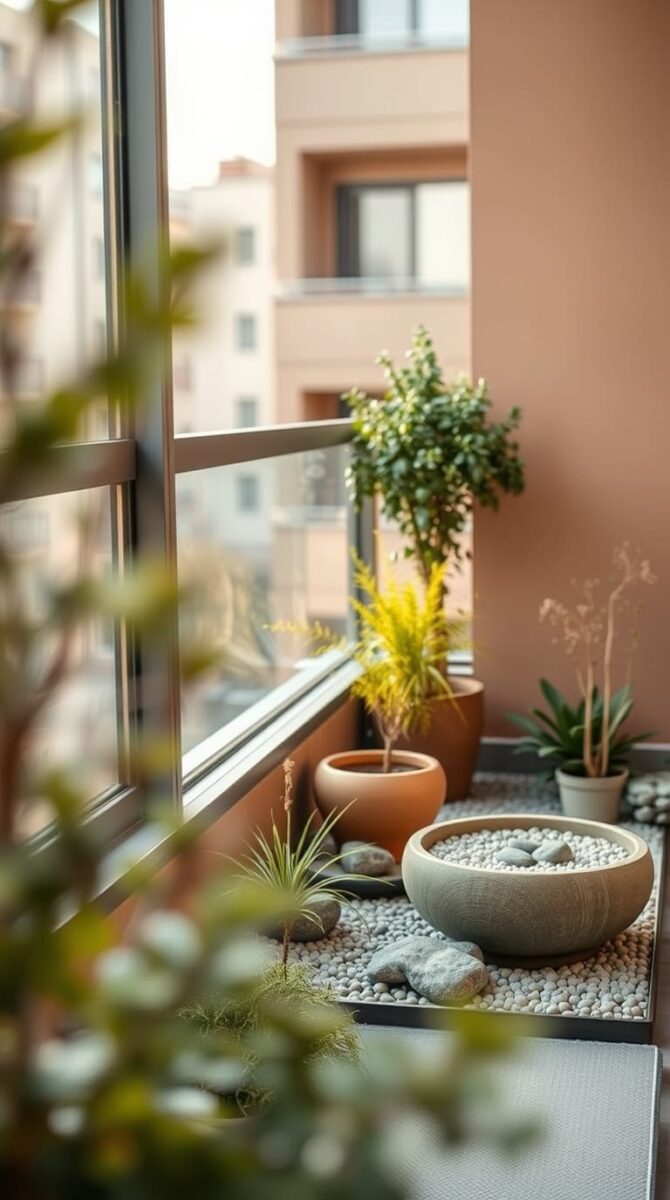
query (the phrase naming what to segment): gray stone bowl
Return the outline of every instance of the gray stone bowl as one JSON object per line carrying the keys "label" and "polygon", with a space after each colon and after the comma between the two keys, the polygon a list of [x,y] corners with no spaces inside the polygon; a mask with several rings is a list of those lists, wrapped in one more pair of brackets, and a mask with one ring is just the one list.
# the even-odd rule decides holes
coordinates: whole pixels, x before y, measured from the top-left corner
{"label": "gray stone bowl", "polygon": [[[627,928],[641,912],[650,897],[653,884],[653,860],[647,843],[635,833],[607,824],[552,815],[511,813],[456,819],[422,828],[408,840],[401,864],[406,893],[417,910],[435,929],[457,940],[475,942],[484,950],[487,961],[530,960],[547,963],[558,958],[564,961],[581,959]],[[628,850],[627,858],[606,866],[553,872],[500,870],[466,866],[444,861],[429,853],[430,846],[446,838],[485,829],[525,829],[535,826],[608,839]]]}

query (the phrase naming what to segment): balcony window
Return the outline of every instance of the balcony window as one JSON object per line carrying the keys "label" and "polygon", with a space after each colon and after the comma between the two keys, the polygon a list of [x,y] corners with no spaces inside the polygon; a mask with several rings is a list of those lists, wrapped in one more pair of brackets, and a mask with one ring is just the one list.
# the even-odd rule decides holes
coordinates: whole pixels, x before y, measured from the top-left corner
{"label": "balcony window", "polygon": [[257,347],[257,322],[255,314],[243,313],[238,313],[235,318],[235,341],[236,349],[240,351],[254,351]]}
{"label": "balcony window", "polygon": [[457,288],[463,290],[469,286],[469,187],[465,181],[438,181],[406,184],[341,186],[338,195],[338,273],[341,277],[402,283],[429,288]]}

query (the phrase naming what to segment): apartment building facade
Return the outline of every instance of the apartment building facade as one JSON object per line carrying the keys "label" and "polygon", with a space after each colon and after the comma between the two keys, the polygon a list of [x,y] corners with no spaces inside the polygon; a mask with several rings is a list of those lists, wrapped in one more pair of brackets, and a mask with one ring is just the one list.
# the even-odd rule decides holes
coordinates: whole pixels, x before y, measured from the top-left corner
{"label": "apartment building facade", "polygon": [[[276,304],[277,406],[279,420],[322,419],[348,415],[340,395],[353,386],[380,395],[385,385],[376,359],[383,349],[402,362],[414,329],[422,323],[431,331],[447,379],[470,370],[470,253],[468,161],[468,0],[276,0],[276,92],[278,283]],[[472,611],[471,578],[469,569],[453,577],[450,586],[453,608],[466,615]],[[402,562],[402,543],[395,530],[381,521],[380,560]]]}
{"label": "apartment building facade", "polygon": [[279,418],[299,419],[338,415],[338,394],[353,385],[379,392],[381,375],[373,360],[382,348],[399,357],[405,352],[412,329],[421,322],[432,331],[448,376],[469,369],[469,260],[467,3],[402,3],[278,0],[276,77],[277,203],[279,296],[276,302]]}

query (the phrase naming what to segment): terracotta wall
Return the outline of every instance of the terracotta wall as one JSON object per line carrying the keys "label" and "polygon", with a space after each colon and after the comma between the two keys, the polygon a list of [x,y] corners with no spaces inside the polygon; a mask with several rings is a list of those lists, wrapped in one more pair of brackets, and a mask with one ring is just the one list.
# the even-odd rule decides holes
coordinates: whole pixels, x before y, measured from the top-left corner
{"label": "terracotta wall", "polygon": [[569,594],[571,577],[605,575],[612,547],[626,537],[647,551],[661,581],[648,597],[637,664],[638,726],[659,730],[659,740],[670,741],[670,704],[668,700],[670,552],[670,307],[667,294],[670,257],[670,5],[664,0],[472,0],[471,149],[473,209],[473,355],[475,375],[486,374],[500,409],[516,401],[524,407],[523,446],[528,465],[527,495],[505,504],[499,515],[478,516],[475,533],[477,671],[488,687],[488,733],[512,733],[502,714],[507,707],[524,707],[534,699],[538,674],[545,673],[563,685],[571,678],[560,651],[537,621],[537,607],[545,596]]}

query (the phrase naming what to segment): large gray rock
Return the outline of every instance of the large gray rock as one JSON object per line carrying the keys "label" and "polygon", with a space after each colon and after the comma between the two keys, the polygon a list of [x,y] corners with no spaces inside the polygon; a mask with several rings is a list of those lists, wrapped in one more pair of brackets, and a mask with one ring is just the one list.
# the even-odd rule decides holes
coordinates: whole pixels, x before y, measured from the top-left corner
{"label": "large gray rock", "polygon": [[359,841],[347,841],[340,848],[340,865],[345,872],[378,877],[392,872],[395,867],[395,860],[390,851],[376,845]]}
{"label": "large gray rock", "polygon": [[414,936],[403,939],[378,951],[371,959],[367,969],[369,978],[375,982],[394,984],[409,983],[413,989],[433,1003],[441,1005],[465,1003],[485,987],[489,979],[488,973],[481,960],[481,950],[474,943],[449,941],[427,937]]}
{"label": "large gray rock", "polygon": [[566,863],[574,860],[574,854],[570,846],[566,842],[559,838],[551,838],[542,843],[540,847],[534,852],[532,856],[536,863],[542,863],[555,864]]}
{"label": "large gray rock", "polygon": [[[313,902],[310,906],[310,911],[314,913],[314,918],[305,915],[297,918],[291,927],[290,934],[290,941],[299,942],[317,941],[327,935],[339,921],[341,913],[341,905],[336,899],[324,899]],[[265,931],[268,937],[278,941],[282,941],[284,932],[283,925],[278,925],[270,928]]]}

